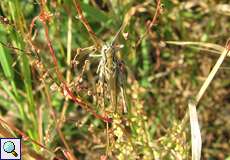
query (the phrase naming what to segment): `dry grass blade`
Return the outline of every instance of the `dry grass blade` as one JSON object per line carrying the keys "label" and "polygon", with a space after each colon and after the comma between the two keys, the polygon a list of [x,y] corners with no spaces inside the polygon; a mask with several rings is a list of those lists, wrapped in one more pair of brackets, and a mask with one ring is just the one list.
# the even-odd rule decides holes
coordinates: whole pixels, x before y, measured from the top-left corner
{"label": "dry grass blade", "polygon": [[203,84],[199,92],[196,97],[196,102],[198,103],[204,94],[207,88],[210,84],[217,72],[223,62],[225,58],[228,54],[229,53],[229,49],[224,49],[224,50],[214,66],[207,78]]}
{"label": "dry grass blade", "polygon": [[[197,117],[192,117],[190,116],[195,116],[190,114],[192,113],[191,112],[195,112],[194,107],[196,107],[210,84],[217,72],[223,62],[225,58],[228,54],[230,50],[229,46],[227,46],[222,53],[216,63],[208,76],[197,94],[194,102],[189,104],[190,120],[190,121],[195,119]],[[192,144],[197,146],[193,146],[193,156],[197,156],[195,157],[199,158],[199,142],[198,142],[199,138],[197,136],[198,139],[194,140],[195,141],[198,143],[193,142],[194,143]],[[195,123],[197,123],[196,126],[199,123],[197,122],[192,122],[191,124],[191,128],[192,126],[193,128],[192,134],[196,134],[194,135],[198,136],[197,126],[194,127]],[[187,112],[182,122],[182,126],[183,128],[185,127],[189,117],[188,113]],[[193,113],[192,114],[196,114],[197,113]],[[195,160],[194,158],[193,160]],[[194,119],[191,119],[192,118]],[[195,132],[197,133],[194,133]],[[195,152],[197,153],[194,153]]]}
{"label": "dry grass blade", "polygon": [[202,143],[201,139],[201,135],[199,126],[197,113],[196,108],[196,103],[192,101],[189,101],[189,105],[188,103],[189,108],[190,122],[191,130],[192,146],[192,160],[200,160],[201,154]]}
{"label": "dry grass blade", "polygon": [[[207,50],[207,48],[209,52],[210,51],[214,53],[218,53],[220,54],[224,51],[224,47],[216,44],[203,42],[199,42],[185,41],[180,42],[178,41],[166,41],[166,43],[176,45],[186,46],[187,45],[191,46],[195,46],[199,49],[203,50]],[[228,56],[230,56],[229,54]]]}
{"label": "dry grass blade", "polygon": [[12,137],[14,136],[10,133],[12,132],[10,132],[3,127],[1,123],[0,124],[0,133],[1,137],[4,136],[2,137],[12,136]]}

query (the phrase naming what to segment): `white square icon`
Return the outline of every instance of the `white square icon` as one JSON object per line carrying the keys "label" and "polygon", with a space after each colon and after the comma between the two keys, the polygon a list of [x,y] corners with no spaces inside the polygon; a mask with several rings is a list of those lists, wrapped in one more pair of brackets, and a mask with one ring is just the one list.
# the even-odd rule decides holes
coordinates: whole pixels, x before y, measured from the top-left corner
{"label": "white square icon", "polygon": [[19,138],[0,138],[0,160],[21,160],[21,139]]}

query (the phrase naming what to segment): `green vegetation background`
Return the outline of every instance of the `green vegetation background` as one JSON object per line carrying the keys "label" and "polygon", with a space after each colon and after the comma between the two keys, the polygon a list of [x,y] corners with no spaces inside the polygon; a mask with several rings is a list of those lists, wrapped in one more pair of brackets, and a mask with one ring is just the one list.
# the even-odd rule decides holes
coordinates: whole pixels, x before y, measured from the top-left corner
{"label": "green vegetation background", "polygon": [[[62,94],[63,90],[55,72],[55,67],[49,51],[42,22],[36,21],[31,38],[29,32],[32,19],[40,13],[40,1],[26,0],[0,0],[0,7],[1,22],[0,27],[0,117],[12,125],[0,124],[0,137],[28,135],[23,142],[25,146],[23,151],[25,159],[52,159],[57,158],[74,159],[105,159],[107,153],[109,159],[158,159],[191,159],[190,123],[185,128],[181,128],[180,124],[187,110],[187,101],[198,93],[199,89],[218,58],[219,54],[190,45],[182,46],[167,44],[167,41],[174,41],[183,42],[187,41],[217,44],[224,47],[230,32],[230,5],[228,0],[207,0],[197,1],[161,0],[161,8],[156,23],[142,40],[138,42],[147,30],[147,26],[154,16],[156,9],[156,2],[145,0],[82,0],[80,4],[84,15],[95,33],[101,39],[108,42],[112,40],[122,24],[127,23],[127,25],[119,36],[118,44],[125,45],[119,52],[119,58],[124,62],[127,76],[125,86],[127,94],[129,113],[116,115],[110,105],[110,98],[105,96],[106,109],[102,109],[99,102],[94,99],[100,98],[95,93],[95,84],[98,79],[96,71],[99,62],[98,58],[88,58],[92,51],[82,49],[94,45],[86,29],[79,19],[74,3],[70,0],[47,0],[45,9],[50,15],[48,26],[50,38],[58,60],[59,69],[76,96],[92,104],[93,108],[97,113],[107,115],[113,118],[114,122],[108,126],[108,133],[106,133],[106,124],[68,99],[66,93]],[[230,103],[229,58],[227,58],[199,104],[198,112],[202,135],[202,159],[230,159]],[[35,144],[31,139],[45,146],[47,150]],[[68,46],[68,39],[72,34],[71,47]],[[29,38],[39,51],[31,47]],[[85,67],[86,59],[90,62],[89,68]],[[22,133],[16,131],[14,127],[20,129]],[[74,59],[77,53],[81,55]],[[67,27],[71,26],[71,30]]]}

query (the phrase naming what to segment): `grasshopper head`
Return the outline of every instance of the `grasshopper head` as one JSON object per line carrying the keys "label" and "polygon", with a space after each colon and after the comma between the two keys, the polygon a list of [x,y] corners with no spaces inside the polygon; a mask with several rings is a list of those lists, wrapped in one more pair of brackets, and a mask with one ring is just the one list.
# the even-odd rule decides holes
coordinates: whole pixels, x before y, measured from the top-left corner
{"label": "grasshopper head", "polygon": [[101,51],[103,55],[109,55],[107,54],[112,53],[113,49],[113,47],[111,45],[105,44],[102,46],[102,50]]}

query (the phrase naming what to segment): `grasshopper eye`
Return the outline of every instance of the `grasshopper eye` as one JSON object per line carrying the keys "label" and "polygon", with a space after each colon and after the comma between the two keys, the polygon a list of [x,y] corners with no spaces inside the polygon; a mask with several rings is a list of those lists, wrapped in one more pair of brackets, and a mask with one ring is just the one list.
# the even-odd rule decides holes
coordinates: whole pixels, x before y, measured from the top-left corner
{"label": "grasshopper eye", "polygon": [[108,48],[107,47],[103,47],[102,49],[102,53],[103,51],[104,53],[108,51]]}

